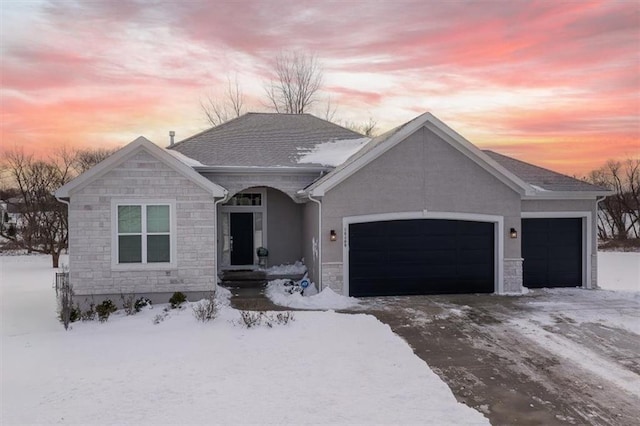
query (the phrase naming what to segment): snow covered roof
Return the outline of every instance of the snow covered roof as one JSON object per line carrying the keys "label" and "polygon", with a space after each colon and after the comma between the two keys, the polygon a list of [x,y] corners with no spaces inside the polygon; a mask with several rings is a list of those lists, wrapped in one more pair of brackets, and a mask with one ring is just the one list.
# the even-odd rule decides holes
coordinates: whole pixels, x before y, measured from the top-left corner
{"label": "snow covered roof", "polygon": [[176,151],[193,160],[207,166],[264,167],[287,167],[306,168],[310,165],[319,166],[321,162],[304,161],[300,162],[301,154],[312,152],[320,144],[338,140],[361,139],[361,134],[308,114],[247,113],[233,120],[188,138],[169,147],[168,151]]}
{"label": "snow covered roof", "polygon": [[318,164],[334,167],[341,164],[358,151],[372,139],[365,137],[365,138],[333,140],[317,144],[312,148],[297,148],[301,155],[296,161],[301,164],[305,163]]}

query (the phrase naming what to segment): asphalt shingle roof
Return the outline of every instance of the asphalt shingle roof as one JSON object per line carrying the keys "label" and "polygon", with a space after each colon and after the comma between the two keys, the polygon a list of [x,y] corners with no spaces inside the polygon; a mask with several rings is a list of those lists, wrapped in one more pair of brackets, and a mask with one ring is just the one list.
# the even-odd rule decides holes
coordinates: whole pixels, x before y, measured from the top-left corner
{"label": "asphalt shingle roof", "polygon": [[274,167],[278,166],[297,167],[307,167],[311,164],[298,164],[296,160],[302,153],[299,148],[308,151],[318,144],[333,140],[362,138],[364,136],[358,133],[308,114],[247,113],[233,120],[188,138],[169,147],[207,166]]}
{"label": "asphalt shingle roof", "polygon": [[527,183],[543,189],[549,191],[606,191],[607,189],[540,167],[525,162],[488,150],[483,150],[483,152],[506,169]]}

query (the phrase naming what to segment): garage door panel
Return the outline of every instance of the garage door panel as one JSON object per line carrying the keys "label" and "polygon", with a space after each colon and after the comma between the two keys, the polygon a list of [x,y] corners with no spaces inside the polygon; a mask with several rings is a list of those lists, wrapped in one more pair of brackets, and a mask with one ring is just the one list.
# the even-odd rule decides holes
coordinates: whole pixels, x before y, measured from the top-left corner
{"label": "garage door panel", "polygon": [[546,287],[574,287],[582,285],[583,259],[582,236],[582,218],[536,218],[536,219],[522,219],[523,283],[525,287],[535,288]]}
{"label": "garage door panel", "polygon": [[472,292],[493,292],[495,271],[494,252],[494,223],[488,223],[448,220],[421,219],[351,224],[349,228],[349,280],[350,294],[356,296],[465,293]]}

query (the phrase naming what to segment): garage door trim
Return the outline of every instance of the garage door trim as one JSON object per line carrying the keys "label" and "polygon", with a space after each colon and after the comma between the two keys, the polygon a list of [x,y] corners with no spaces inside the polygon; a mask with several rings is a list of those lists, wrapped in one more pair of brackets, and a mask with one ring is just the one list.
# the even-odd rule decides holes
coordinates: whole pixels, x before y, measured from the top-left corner
{"label": "garage door trim", "polygon": [[504,242],[504,216],[479,214],[450,212],[432,212],[427,210],[415,212],[404,212],[363,215],[343,217],[343,295],[349,296],[349,225],[358,223],[376,222],[398,220],[430,219],[455,220],[494,223],[494,275],[495,279],[494,288],[495,293],[499,294],[503,294],[504,290],[503,274]]}
{"label": "garage door trim", "polygon": [[592,247],[593,235],[593,222],[592,213],[587,211],[579,211],[569,212],[566,211],[562,212],[521,212],[521,219],[542,219],[565,218],[579,218],[583,219],[582,230],[582,266],[582,287],[587,289],[592,287],[592,277],[591,260],[593,253]]}

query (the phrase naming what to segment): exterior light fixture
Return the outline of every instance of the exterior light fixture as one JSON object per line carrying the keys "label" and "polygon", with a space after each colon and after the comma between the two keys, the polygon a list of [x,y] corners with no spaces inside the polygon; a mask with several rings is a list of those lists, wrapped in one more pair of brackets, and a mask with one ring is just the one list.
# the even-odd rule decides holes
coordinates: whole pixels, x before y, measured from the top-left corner
{"label": "exterior light fixture", "polygon": [[331,230],[330,233],[330,241],[336,241],[337,239],[337,235],[335,230]]}
{"label": "exterior light fixture", "polygon": [[516,229],[515,228],[511,228],[510,231],[510,238],[514,239],[517,238],[518,234]]}

